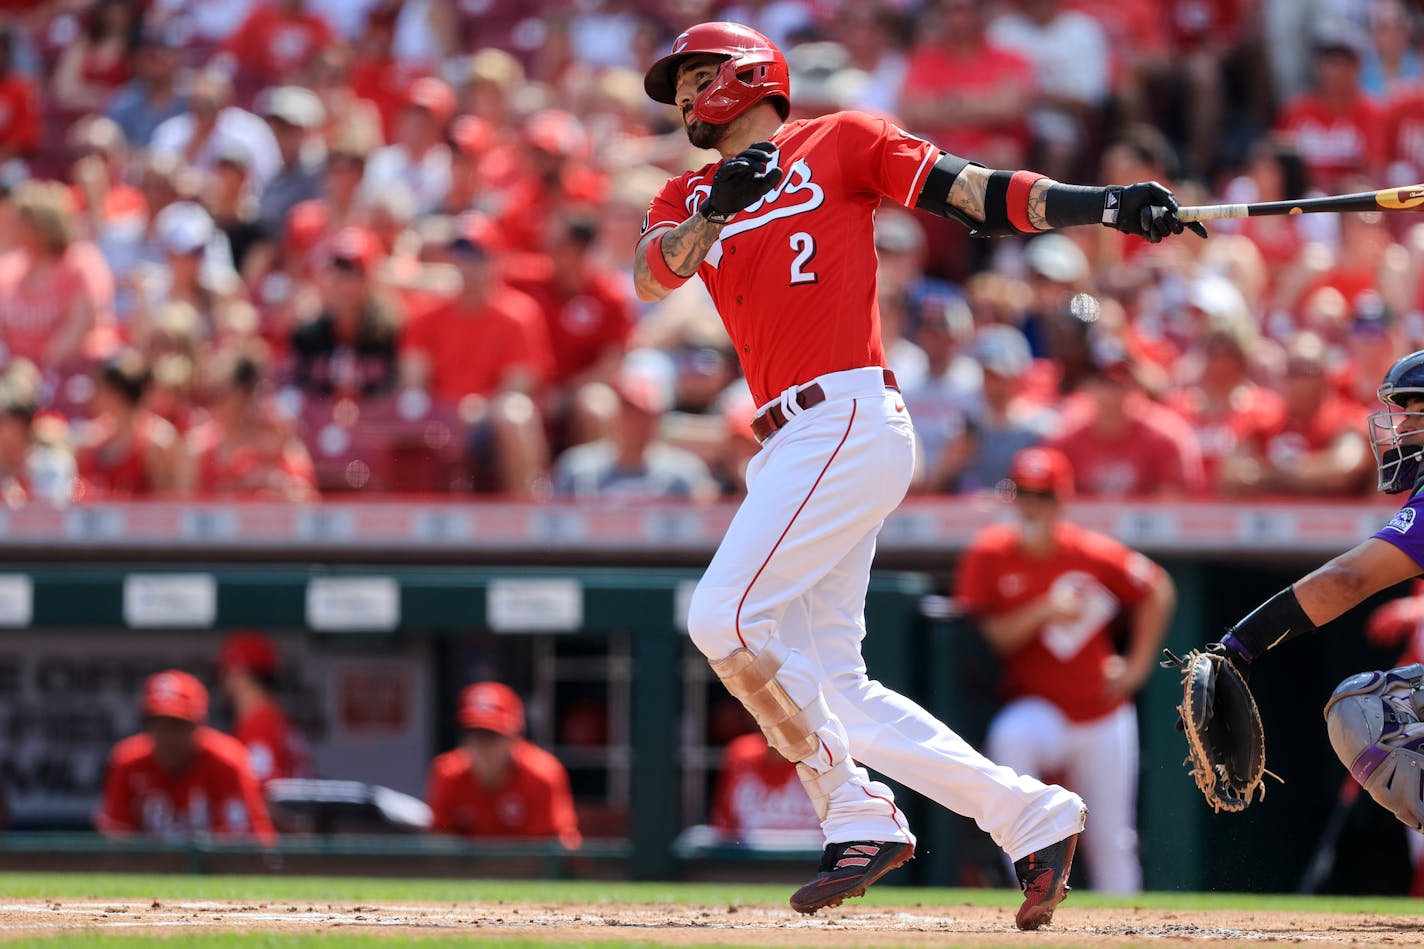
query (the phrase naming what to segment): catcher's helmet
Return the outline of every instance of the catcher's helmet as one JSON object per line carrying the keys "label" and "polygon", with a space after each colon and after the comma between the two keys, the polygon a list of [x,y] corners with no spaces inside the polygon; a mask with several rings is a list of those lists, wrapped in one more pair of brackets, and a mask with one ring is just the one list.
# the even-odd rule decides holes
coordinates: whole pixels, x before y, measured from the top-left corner
{"label": "catcher's helmet", "polygon": [[715,55],[725,58],[722,68],[692,104],[695,118],[713,124],[726,124],[763,99],[772,98],[782,118],[787,118],[790,108],[789,66],[782,53],[766,36],[751,28],[733,22],[707,22],[690,27],[674,40],[671,53],[655,62],[644,77],[645,92],[655,101],[676,105],[676,80],[678,68],[688,59],[700,55]]}
{"label": "catcher's helmet", "polygon": [[[1410,354],[1396,361],[1386,374],[1377,392],[1378,397],[1387,409],[1373,414],[1369,418],[1371,441],[1379,472],[1378,490],[1391,494],[1413,489],[1420,472],[1421,460],[1424,456],[1424,411],[1406,411],[1410,399],[1424,399],[1424,349]],[[1404,432],[1398,431],[1399,422],[1412,418],[1414,424]]]}

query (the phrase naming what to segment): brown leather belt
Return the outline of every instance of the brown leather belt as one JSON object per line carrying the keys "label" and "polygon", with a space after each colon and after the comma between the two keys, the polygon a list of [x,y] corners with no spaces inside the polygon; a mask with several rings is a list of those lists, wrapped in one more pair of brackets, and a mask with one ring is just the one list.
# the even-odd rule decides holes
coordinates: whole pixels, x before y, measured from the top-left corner
{"label": "brown leather belt", "polygon": [[[760,414],[753,418],[751,425],[752,433],[759,443],[763,443],[786,424],[788,420],[779,402],[773,402]],[[795,401],[802,410],[807,410],[825,401],[826,395],[822,387],[815,382],[798,390]],[[886,388],[898,391],[898,386],[895,376],[889,369],[884,369],[884,383]]]}

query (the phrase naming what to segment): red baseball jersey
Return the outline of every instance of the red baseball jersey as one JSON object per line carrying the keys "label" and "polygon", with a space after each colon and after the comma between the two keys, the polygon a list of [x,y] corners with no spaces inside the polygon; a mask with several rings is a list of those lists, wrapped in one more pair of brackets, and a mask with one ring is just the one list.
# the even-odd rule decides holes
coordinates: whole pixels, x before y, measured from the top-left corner
{"label": "red baseball jersey", "polygon": [[[824,373],[885,365],[876,295],[876,256],[873,244],[873,214],[884,198],[912,208],[940,151],[933,144],[911,135],[886,120],[857,112],[844,112],[785,124],[771,137],[778,150],[774,163],[785,175],[772,192],[731,218],[698,271],[712,296],[738,354],[753,395],[759,405],[792,385],[802,384]],[[651,204],[643,232],[678,225],[698,209],[709,193],[717,162],[669,180]]]}
{"label": "red baseball jersey", "polygon": [[571,850],[581,843],[568,775],[561,763],[551,754],[526,741],[517,740],[513,749],[513,768],[503,786],[489,790],[475,777],[467,751],[458,748],[438,756],[430,767],[426,799],[433,812],[432,830],[474,837],[533,837],[556,838]]}
{"label": "red baseball jersey", "polygon": [[539,381],[548,377],[554,360],[545,323],[536,301],[510,286],[499,286],[481,310],[467,313],[458,300],[451,300],[410,319],[402,332],[401,350],[422,352],[429,361],[431,393],[439,400],[453,405],[468,394],[491,396],[500,391],[511,371],[528,371]]}
{"label": "red baseball jersey", "polygon": [[153,739],[147,734],[134,735],[118,743],[111,752],[106,773],[102,808],[95,822],[103,832],[142,832],[164,835],[180,835],[203,832],[219,835],[253,835],[267,842],[276,838],[266,805],[245,748],[235,738],[201,725],[197,732],[198,753],[185,772],[173,775],[163,769],[155,755]]}
{"label": "red baseball jersey", "polygon": [[1304,95],[1289,103],[1278,120],[1276,128],[1300,155],[1306,166],[1313,185],[1329,192],[1334,190],[1346,176],[1361,174],[1368,175],[1380,159],[1384,136],[1384,111],[1379,105],[1362,95],[1358,96],[1346,110],[1335,112],[1314,95]]}
{"label": "red baseball jersey", "polygon": [[761,733],[753,732],[734,739],[724,749],[712,807],[711,824],[729,834],[750,830],[818,830],[820,821],[792,762],[769,750],[767,742]]}
{"label": "red baseball jersey", "polygon": [[310,773],[309,751],[303,738],[290,723],[279,707],[274,702],[266,702],[235,723],[232,733],[247,749],[253,772],[260,782],[278,778],[308,777]]}
{"label": "red baseball jersey", "polygon": [[1144,399],[1134,399],[1130,404],[1128,424],[1116,434],[1104,434],[1095,429],[1089,414],[1066,411],[1062,432],[1049,443],[1067,455],[1073,467],[1075,488],[1078,494],[1095,497],[1144,497],[1162,493],[1199,494],[1205,484],[1200,452],[1190,426],[1174,413]]}
{"label": "red baseball jersey", "polygon": [[1045,624],[1022,648],[1005,658],[1000,692],[1005,701],[1035,695],[1054,703],[1071,721],[1091,721],[1113,712],[1122,702],[1104,696],[1103,662],[1116,653],[1108,630],[1114,618],[1142,602],[1161,577],[1161,567],[1108,536],[1059,520],[1054,530],[1052,555],[1039,559],[1027,556],[1019,548],[1019,528],[1015,525],[994,525],[979,532],[964,553],[957,572],[956,595],[968,612],[979,617],[992,617],[1015,611],[1043,596],[1074,589],[1081,597],[1082,610],[1073,622]]}

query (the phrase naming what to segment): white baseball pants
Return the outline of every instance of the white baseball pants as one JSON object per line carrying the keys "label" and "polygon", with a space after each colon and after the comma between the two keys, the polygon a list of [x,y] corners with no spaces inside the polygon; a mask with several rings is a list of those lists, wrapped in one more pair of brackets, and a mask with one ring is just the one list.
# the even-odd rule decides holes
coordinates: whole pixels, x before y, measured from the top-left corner
{"label": "white baseball pants", "polygon": [[[692,598],[687,626],[694,642],[709,660],[723,659],[742,647],[755,653],[777,638],[791,653],[775,679],[802,708],[823,694],[832,714],[830,723],[816,730],[825,752],[801,763],[824,775],[847,755],[978,823],[1014,861],[1083,829],[1084,802],[1076,795],[993,763],[918,705],[868,678],[859,644],[865,635],[864,604],[876,539],[885,519],[904,498],[914,466],[914,433],[902,398],[884,387],[882,370],[875,368],[832,373],[815,380],[826,390],[827,401],[796,415],[770,439],[748,467],[748,492]],[[888,788],[858,766],[832,791],[822,827],[828,844],[862,839],[915,841]]]}

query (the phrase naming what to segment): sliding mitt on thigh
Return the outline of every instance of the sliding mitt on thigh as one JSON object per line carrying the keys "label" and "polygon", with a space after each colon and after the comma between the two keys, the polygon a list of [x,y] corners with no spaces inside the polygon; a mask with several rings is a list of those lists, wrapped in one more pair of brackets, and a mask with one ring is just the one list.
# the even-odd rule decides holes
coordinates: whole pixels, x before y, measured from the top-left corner
{"label": "sliding mitt on thigh", "polygon": [[1363,672],[1345,679],[1336,689],[1324,709],[1329,738],[1336,753],[1360,785],[1381,805],[1407,825],[1424,831],[1424,724],[1421,720],[1424,703],[1424,665],[1417,663],[1385,671]]}
{"label": "sliding mitt on thigh", "polygon": [[1167,651],[1164,666],[1181,669],[1183,697],[1178,709],[1188,745],[1188,764],[1195,782],[1213,811],[1241,811],[1264,792],[1265,758],[1264,732],[1257,704],[1244,676],[1224,654],[1212,651],[1194,650],[1180,658]]}

